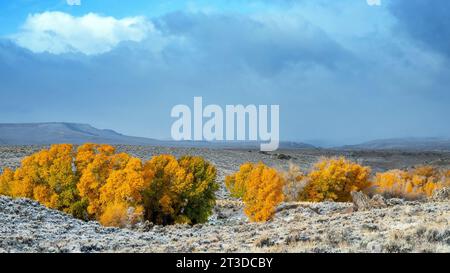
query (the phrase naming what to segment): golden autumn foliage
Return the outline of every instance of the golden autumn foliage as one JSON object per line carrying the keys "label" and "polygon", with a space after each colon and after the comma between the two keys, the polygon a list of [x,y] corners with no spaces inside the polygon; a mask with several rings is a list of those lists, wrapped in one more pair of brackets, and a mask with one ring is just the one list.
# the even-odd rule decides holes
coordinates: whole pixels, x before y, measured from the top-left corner
{"label": "golden autumn foliage", "polygon": [[215,167],[200,157],[183,157],[178,160],[172,156],[164,155],[154,157],[144,164],[138,159],[124,153],[116,153],[114,146],[90,144],[82,145],[75,151],[71,144],[52,145],[50,149],[41,151],[25,158],[22,162],[21,167],[15,170],[5,169],[0,176],[0,194],[15,197],[24,197],[33,199],[48,207],[64,211],[84,220],[99,220],[103,225],[123,227],[146,219],[158,224],[170,224],[179,222],[196,224],[207,221],[215,202],[215,192],[218,188]]}
{"label": "golden autumn foliage", "polygon": [[131,157],[125,153],[115,154],[115,150],[112,146],[106,145],[86,144],[79,147],[75,160],[75,164],[79,175],[79,181],[77,185],[77,188],[82,199],[87,200],[88,204],[87,211],[90,218],[97,218],[102,214],[103,210],[100,199],[100,190],[105,184],[110,175],[114,171],[124,169],[128,161]]}
{"label": "golden autumn foliage", "polygon": [[121,207],[126,213],[126,219],[128,220],[117,226],[124,226],[128,224],[135,224],[143,219],[143,213],[144,209],[143,204],[143,196],[142,194],[148,185],[144,180],[142,173],[142,164],[140,160],[136,158],[130,158],[123,168],[113,170],[104,184],[100,189],[99,199],[100,209],[100,221],[103,225],[110,226],[116,226],[113,221],[111,224],[111,215],[113,211],[117,212]]}
{"label": "golden autumn foliage", "polygon": [[376,187],[376,192],[389,197],[394,197],[410,199],[417,199],[431,196],[435,190],[450,186],[450,181],[447,176],[448,172],[444,172],[430,166],[422,166],[409,171],[399,170],[392,170],[382,173],[377,173],[372,184]]}
{"label": "golden autumn foliage", "polygon": [[225,178],[225,183],[227,188],[233,197],[242,198],[245,205],[245,212],[252,221],[267,221],[272,217],[278,204],[283,201],[307,201],[318,202],[326,200],[345,202],[351,200],[350,192],[355,191],[363,190],[369,187],[370,168],[362,166],[342,158],[329,158],[317,162],[309,174],[304,174],[297,165],[290,164],[287,171],[280,172],[261,163],[257,164],[247,163],[243,164],[238,172]]}
{"label": "golden autumn foliage", "polygon": [[[185,156],[178,159],[170,155],[158,155],[145,162],[124,153],[116,153],[115,148],[109,145],[85,144],[75,148],[68,144],[59,144],[22,159],[20,168],[13,170],[6,168],[0,175],[0,195],[33,199],[48,207],[66,212],[84,220],[96,220],[106,226],[126,227],[147,220],[157,224],[167,225],[177,223],[197,224],[207,221],[215,204],[215,193],[219,187],[216,181],[216,168],[201,157]],[[287,171],[278,171],[261,163],[246,163],[240,166],[239,171],[225,178],[225,184],[232,197],[241,198],[245,206],[244,211],[251,221],[266,221],[272,218],[278,205],[284,201],[309,201],[313,202],[328,201],[346,202],[351,201],[351,192],[373,189],[373,193],[378,193],[388,197],[415,199],[431,196],[435,190],[450,186],[450,170],[442,170],[429,166],[422,166],[407,170],[392,170],[377,174],[370,180],[370,168],[342,158],[325,158],[316,163],[308,174],[303,173],[298,166],[290,164]]]}
{"label": "golden autumn foliage", "polygon": [[187,156],[183,157],[178,160],[174,157],[169,155],[161,155],[154,157],[144,164],[144,174],[145,180],[149,182],[145,195],[146,218],[157,224],[188,223],[193,224],[205,222],[209,216],[215,203],[215,197],[214,192],[219,188],[215,181],[216,175],[216,168],[200,157],[193,157]]}
{"label": "golden autumn foliage", "polygon": [[225,184],[227,188],[230,192],[231,196],[237,198],[243,198],[245,193],[246,188],[246,184],[248,180],[249,175],[255,166],[251,163],[246,163],[242,165],[241,164],[239,171],[232,175],[227,176],[225,179]]}
{"label": "golden autumn foliage", "polygon": [[[123,170],[128,162],[132,157],[123,153],[115,154],[115,148],[109,145],[101,145],[88,143],[78,147],[75,159],[75,164],[79,180],[77,186],[82,202],[82,206],[80,208],[86,207],[86,213],[87,217],[81,217],[85,219],[100,219],[106,208],[109,204],[107,204],[101,200],[101,190],[113,172]],[[124,181],[122,182],[126,183],[129,181]]]}
{"label": "golden autumn foliage", "polygon": [[349,194],[353,191],[359,191],[367,189],[370,185],[369,179],[371,170],[367,167],[354,163],[342,157],[340,158],[326,158],[321,160],[314,165],[312,171],[307,176],[307,184],[301,194],[300,199],[307,201],[317,202],[329,200],[330,201],[346,202],[351,200],[351,195]]}
{"label": "golden autumn foliage", "polygon": [[241,166],[238,172],[226,178],[226,185],[234,197],[242,197],[245,207],[244,211],[251,221],[259,222],[269,220],[273,217],[277,205],[284,200],[283,189],[285,182],[283,176],[276,170],[267,166],[262,163],[255,164],[247,163]]}
{"label": "golden autumn foliage", "polygon": [[113,203],[109,205],[108,205],[103,214],[100,216],[99,221],[102,225],[110,227],[124,227],[128,224],[129,220],[128,213],[128,208],[125,204],[121,203]]}
{"label": "golden autumn foliage", "polygon": [[245,204],[245,214],[253,221],[266,221],[272,218],[275,212],[276,206],[284,200],[283,191],[284,182],[283,177],[274,169],[268,167],[260,162],[259,164],[255,165],[249,176],[247,187],[243,200]]}
{"label": "golden autumn foliage", "polygon": [[14,179],[14,173],[11,169],[7,168],[6,168],[0,176],[0,195],[11,195],[11,186],[12,182]]}
{"label": "golden autumn foliage", "polygon": [[78,197],[76,189],[76,175],[73,168],[73,149],[72,145],[62,144],[64,145],[54,145],[48,150],[44,150],[23,159],[20,168],[13,172],[7,169],[2,175],[0,179],[2,187],[2,194],[18,197],[32,198],[49,207],[71,213],[74,208],[74,204],[78,201]]}
{"label": "golden autumn foliage", "polygon": [[432,195],[435,190],[450,186],[450,170],[440,170],[431,166],[421,166],[408,171],[392,170],[382,173],[377,173],[372,179],[370,167],[362,166],[342,157],[340,158],[325,158],[318,161],[308,174],[303,173],[299,167],[290,163],[288,169],[279,173],[261,163],[257,164],[247,163],[241,165],[239,171],[226,177],[225,184],[232,197],[240,198],[244,201],[246,214],[253,221],[266,221],[272,217],[276,207],[281,201],[303,201],[314,202],[329,201],[346,202],[351,201],[351,191],[364,191],[368,193],[378,193],[388,197],[396,197],[408,199],[415,199]]}
{"label": "golden autumn foliage", "polygon": [[129,225],[133,225],[142,220],[143,210],[142,206],[137,208],[133,207],[129,207],[126,203],[122,202],[118,202],[116,203],[112,203],[107,205],[99,219],[99,221],[102,225],[112,227],[125,227]]}

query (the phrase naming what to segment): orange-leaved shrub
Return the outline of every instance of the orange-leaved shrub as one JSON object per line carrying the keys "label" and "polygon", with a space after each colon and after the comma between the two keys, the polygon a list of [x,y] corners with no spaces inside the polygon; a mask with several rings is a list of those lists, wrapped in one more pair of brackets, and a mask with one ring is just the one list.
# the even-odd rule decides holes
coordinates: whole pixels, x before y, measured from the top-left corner
{"label": "orange-leaved shrub", "polygon": [[447,176],[448,172],[442,171],[431,166],[421,166],[408,171],[402,170],[390,170],[386,172],[376,174],[373,183],[376,192],[388,197],[393,197],[409,199],[418,199],[431,196],[435,190],[450,186],[450,181]]}
{"label": "orange-leaved shrub", "polygon": [[245,206],[244,211],[251,221],[260,222],[269,220],[273,217],[277,205],[284,200],[283,189],[285,184],[283,176],[278,171],[273,168],[271,168],[262,163],[255,164],[247,163],[241,166],[238,172],[226,178],[226,186],[234,197],[242,197]]}
{"label": "orange-leaved shrub", "polygon": [[66,212],[84,220],[99,220],[103,225],[122,227],[146,220],[150,220],[157,224],[187,223],[194,224],[207,221],[215,202],[215,192],[218,188],[216,181],[216,170],[214,166],[200,157],[185,156],[178,159],[167,155],[155,156],[144,164],[139,159],[124,153],[116,153],[115,148],[109,145],[88,144],[80,145],[76,151],[72,145],[66,144],[52,145],[49,149],[38,152],[23,159],[20,167],[14,171],[6,168],[0,176],[0,194],[15,197],[31,198],[46,206]]}

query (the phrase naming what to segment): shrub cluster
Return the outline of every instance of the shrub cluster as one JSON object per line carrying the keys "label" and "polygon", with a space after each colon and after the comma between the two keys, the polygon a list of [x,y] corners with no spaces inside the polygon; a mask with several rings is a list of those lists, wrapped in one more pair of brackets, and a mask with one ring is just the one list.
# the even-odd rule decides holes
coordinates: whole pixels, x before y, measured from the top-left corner
{"label": "shrub cluster", "polygon": [[431,196],[435,190],[450,186],[450,178],[449,171],[442,171],[430,166],[422,166],[408,171],[400,170],[392,170],[382,173],[377,173],[372,184],[375,186],[375,191],[388,197],[395,197],[409,199],[418,199]]}
{"label": "shrub cluster", "polygon": [[143,163],[139,159],[124,153],[116,153],[115,148],[108,145],[84,144],[76,150],[70,144],[60,144],[26,157],[22,162],[21,167],[15,170],[5,169],[0,176],[0,194],[15,197],[31,198],[50,208],[61,210],[83,220],[99,220],[103,225],[121,227],[145,220],[158,224],[186,223],[191,224],[205,222],[212,211],[215,201],[215,192],[218,188],[215,167],[200,157],[185,156],[178,159],[169,155],[158,155]]}
{"label": "shrub cluster", "polygon": [[299,167],[292,164],[289,165],[289,169],[285,171],[277,171],[266,166],[262,163],[257,164],[247,163],[243,164],[238,172],[226,177],[225,184],[233,197],[242,198],[245,205],[245,212],[252,221],[266,221],[272,218],[276,207],[281,201],[305,201],[314,202],[329,201],[346,202],[351,201],[351,191],[363,191],[367,193],[378,193],[388,197],[398,197],[408,199],[415,199],[432,195],[435,190],[450,186],[450,170],[442,171],[429,166],[418,167],[409,171],[393,170],[383,173],[378,173],[371,179],[371,169],[341,157],[339,158],[324,158],[318,161],[307,174],[302,173]]}
{"label": "shrub cluster", "polygon": [[311,172],[306,175],[296,166],[291,163],[287,171],[278,171],[261,163],[256,164],[248,163],[243,164],[238,172],[226,177],[225,183],[232,196],[238,198],[242,198],[245,205],[245,212],[251,221],[266,221],[272,218],[277,205],[283,201],[313,201],[315,202],[327,200],[336,201],[349,201],[351,191],[365,189],[370,185],[369,181],[370,169],[357,164],[342,158],[332,158],[328,159],[324,159],[315,164]]}

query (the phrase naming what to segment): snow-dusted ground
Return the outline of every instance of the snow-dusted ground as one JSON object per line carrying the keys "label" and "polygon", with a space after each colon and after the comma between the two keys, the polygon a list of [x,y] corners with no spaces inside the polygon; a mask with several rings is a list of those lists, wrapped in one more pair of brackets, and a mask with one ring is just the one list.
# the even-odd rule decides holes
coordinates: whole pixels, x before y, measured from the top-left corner
{"label": "snow-dusted ground", "polygon": [[[267,223],[249,223],[243,214],[242,203],[230,198],[223,187],[218,194],[218,201],[213,215],[208,223],[194,226],[180,225],[164,227],[147,224],[129,229],[105,228],[94,222],[83,222],[63,213],[48,209],[31,200],[0,197],[0,252],[450,252],[450,202],[445,198],[439,202],[404,202],[400,200],[386,200],[387,207],[365,211],[354,211],[351,203],[298,203],[282,204],[274,220]],[[202,155],[215,164],[219,171],[219,183],[223,184],[223,176],[237,170],[239,165],[246,161],[262,161],[273,166],[286,166],[288,162],[280,153],[289,156],[293,162],[305,169],[321,156],[343,155],[379,170],[407,167],[419,164],[430,164],[448,167],[450,160],[449,153],[373,152],[325,151],[321,150],[283,151],[276,154],[263,154],[256,151],[244,151],[145,147],[135,146],[118,146],[119,151],[125,151],[144,159],[159,153]],[[0,147],[0,167],[17,167],[22,157],[43,147]]]}
{"label": "snow-dusted ground", "polygon": [[216,213],[207,224],[191,227],[186,225],[164,226],[143,226],[133,229],[104,228],[95,222],[82,222],[60,212],[48,209],[31,200],[0,197],[0,252],[450,252],[450,202],[430,202],[423,203],[415,202],[393,204],[386,208],[352,212],[348,203],[296,203],[282,206],[275,219],[267,223],[248,223],[242,213],[240,202],[220,201],[216,209]]}

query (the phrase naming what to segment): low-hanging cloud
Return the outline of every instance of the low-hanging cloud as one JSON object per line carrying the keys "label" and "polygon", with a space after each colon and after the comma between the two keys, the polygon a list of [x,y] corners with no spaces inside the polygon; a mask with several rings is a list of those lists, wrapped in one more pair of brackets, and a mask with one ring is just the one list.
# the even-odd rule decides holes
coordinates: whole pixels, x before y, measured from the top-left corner
{"label": "low-hanging cloud", "polygon": [[427,48],[431,49],[449,58],[450,58],[450,1],[446,0],[435,0],[431,1],[423,0],[396,0],[391,2],[389,8],[393,15],[397,18],[400,28],[404,30],[411,37]]}

